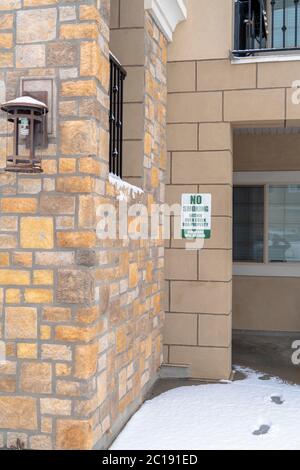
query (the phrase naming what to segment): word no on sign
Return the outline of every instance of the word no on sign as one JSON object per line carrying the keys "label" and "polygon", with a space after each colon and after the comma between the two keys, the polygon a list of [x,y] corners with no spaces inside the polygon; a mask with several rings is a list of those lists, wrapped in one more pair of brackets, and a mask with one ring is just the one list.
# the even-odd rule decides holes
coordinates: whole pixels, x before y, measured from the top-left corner
{"label": "word no on sign", "polygon": [[181,224],[182,238],[189,239],[194,239],[198,238],[207,239],[211,238],[211,194],[182,194]]}

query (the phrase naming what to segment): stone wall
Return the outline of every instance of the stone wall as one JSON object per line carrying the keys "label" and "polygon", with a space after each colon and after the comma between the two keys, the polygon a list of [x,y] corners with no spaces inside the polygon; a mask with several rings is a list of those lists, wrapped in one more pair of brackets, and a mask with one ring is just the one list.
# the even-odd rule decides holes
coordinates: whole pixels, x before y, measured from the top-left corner
{"label": "stone wall", "polygon": [[[24,87],[49,87],[53,106],[48,149],[43,151],[43,173],[39,175],[17,175],[4,172],[6,150],[11,144],[3,114],[0,121],[0,257],[1,336],[6,345],[7,362],[0,364],[0,446],[14,446],[18,437],[28,449],[87,449],[106,446],[141,401],[144,394],[154,380],[161,361],[161,330],[162,324],[161,291],[163,260],[162,241],[98,241],[96,234],[96,211],[101,203],[110,201],[117,205],[118,190],[108,181],[109,35],[110,0],[46,0],[0,1],[0,100],[16,98]],[[145,16],[145,103],[143,117],[146,134],[142,159],[144,192],[140,197],[147,205],[163,199],[163,174],[165,162],[165,90],[166,42],[151,19]]]}

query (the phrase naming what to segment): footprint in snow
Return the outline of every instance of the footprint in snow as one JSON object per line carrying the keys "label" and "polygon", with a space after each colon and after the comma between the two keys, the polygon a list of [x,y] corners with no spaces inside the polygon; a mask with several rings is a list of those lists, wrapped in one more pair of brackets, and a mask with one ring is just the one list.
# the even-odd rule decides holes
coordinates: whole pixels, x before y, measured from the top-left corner
{"label": "footprint in snow", "polygon": [[252,434],[256,436],[264,435],[268,433],[271,427],[272,426],[264,424],[260,426],[259,429],[255,430]]}
{"label": "footprint in snow", "polygon": [[282,405],[284,402],[283,397],[281,396],[274,396],[276,395],[270,397],[270,398],[272,402],[278,405]]}

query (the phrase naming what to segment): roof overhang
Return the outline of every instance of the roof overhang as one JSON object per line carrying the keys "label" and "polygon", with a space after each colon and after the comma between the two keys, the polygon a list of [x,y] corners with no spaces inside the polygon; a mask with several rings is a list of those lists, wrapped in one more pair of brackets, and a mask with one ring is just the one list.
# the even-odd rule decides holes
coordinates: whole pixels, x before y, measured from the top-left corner
{"label": "roof overhang", "polygon": [[154,19],[169,42],[171,42],[173,38],[173,33],[180,22],[186,20],[187,16],[187,9],[184,0],[144,0],[145,10],[149,11]]}

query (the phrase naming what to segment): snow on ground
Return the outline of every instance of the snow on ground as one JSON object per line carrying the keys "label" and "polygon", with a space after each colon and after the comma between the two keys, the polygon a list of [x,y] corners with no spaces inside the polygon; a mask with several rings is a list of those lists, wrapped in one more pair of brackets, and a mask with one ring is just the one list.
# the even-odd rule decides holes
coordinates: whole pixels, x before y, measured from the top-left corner
{"label": "snow on ground", "polygon": [[271,378],[264,380],[263,374],[252,370],[239,367],[235,369],[247,374],[247,379],[226,383],[189,386],[185,386],[168,391],[145,403],[129,422],[112,446],[112,450],[189,450],[257,449],[300,450],[300,386],[283,383],[279,378]]}

